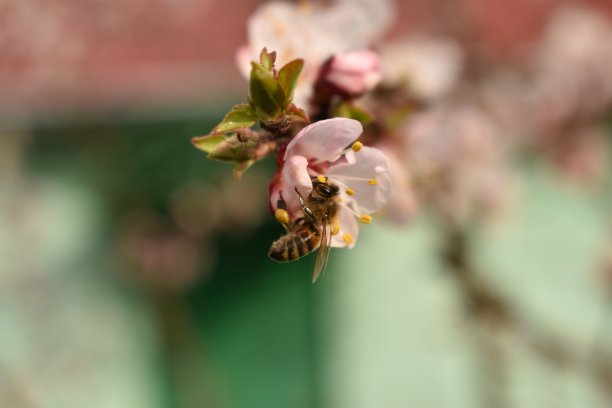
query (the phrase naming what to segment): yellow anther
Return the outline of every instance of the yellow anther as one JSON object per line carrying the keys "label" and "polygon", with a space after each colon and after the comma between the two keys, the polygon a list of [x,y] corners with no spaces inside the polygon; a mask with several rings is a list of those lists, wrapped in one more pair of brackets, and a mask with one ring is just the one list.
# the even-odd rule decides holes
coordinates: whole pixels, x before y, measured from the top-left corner
{"label": "yellow anther", "polygon": [[355,195],[355,193],[353,189],[349,188],[347,188],[346,193],[347,195],[351,196]]}
{"label": "yellow anther", "polygon": [[377,185],[378,183],[377,179],[369,179],[368,182],[371,185]]}
{"label": "yellow anther", "polygon": [[363,146],[363,144],[361,142],[357,141],[355,141],[352,145],[351,147],[354,152],[357,152],[361,150]]}
{"label": "yellow anther", "polygon": [[363,215],[360,217],[360,221],[364,224],[370,224],[372,221],[372,217],[369,215]]}
{"label": "yellow anther", "polygon": [[317,179],[320,183],[324,183],[328,180],[327,179],[326,177],[322,175],[318,175],[317,178]]}
{"label": "yellow anther", "polygon": [[331,234],[333,235],[337,235],[340,231],[340,225],[338,224],[334,224],[331,228]]}
{"label": "yellow anther", "polygon": [[344,233],[342,237],[345,242],[345,243],[350,245],[353,241],[353,238],[351,234],[347,233]]}
{"label": "yellow anther", "polygon": [[338,197],[337,201],[338,203],[342,203],[343,201],[341,197]]}
{"label": "yellow anther", "polygon": [[275,216],[276,220],[282,224],[287,224],[289,221],[289,216],[287,211],[279,208],[275,212]]}

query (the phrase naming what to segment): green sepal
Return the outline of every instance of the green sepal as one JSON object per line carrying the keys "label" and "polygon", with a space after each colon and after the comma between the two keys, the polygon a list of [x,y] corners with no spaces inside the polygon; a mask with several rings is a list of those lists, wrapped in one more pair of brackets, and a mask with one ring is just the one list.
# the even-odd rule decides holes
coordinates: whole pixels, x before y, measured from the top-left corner
{"label": "green sepal", "polygon": [[229,136],[214,134],[192,138],[192,142],[195,147],[207,153],[209,159],[230,163],[236,163],[233,171],[235,179],[240,179],[246,170],[256,163],[254,156],[257,145],[255,140],[240,141],[236,133],[234,133]]}
{"label": "green sepal", "polygon": [[272,73],[256,62],[251,62],[252,67],[251,71],[249,88],[250,94],[250,100],[254,110],[260,120],[269,120],[278,116],[284,108],[286,99],[285,93]]}
{"label": "green sepal", "polygon": [[209,154],[216,150],[226,139],[225,135],[210,134],[210,135],[201,136],[192,138],[192,144],[197,148]]}
{"label": "green sepal", "polygon": [[256,124],[258,119],[250,104],[244,102],[243,104],[235,105],[232,109],[217,126],[213,129],[212,134],[222,134],[242,128],[249,128]]}
{"label": "green sepal", "polygon": [[372,115],[364,109],[350,103],[345,102],[338,105],[334,108],[333,112],[333,116],[348,118],[357,120],[364,126],[372,123],[373,119]]}
{"label": "green sepal", "polygon": [[309,123],[310,121],[308,116],[306,112],[302,109],[291,103],[287,109],[286,108],[286,112],[287,118],[288,118],[293,121],[304,122]]}
{"label": "green sepal", "polygon": [[237,163],[233,170],[233,174],[235,179],[240,180],[242,176],[256,161],[252,159],[248,160]]}
{"label": "green sepal", "polygon": [[286,102],[285,107],[289,105],[293,97],[293,93],[297,84],[300,75],[303,68],[304,62],[302,59],[297,59],[288,63],[282,67],[278,73],[278,81],[283,90],[286,97]]}
{"label": "green sepal", "polygon": [[276,58],[276,51],[274,51],[270,53],[267,52],[267,47],[264,47],[260,53],[260,65],[265,69],[270,72],[274,69]]}
{"label": "green sepal", "polygon": [[216,147],[215,150],[209,153],[208,158],[226,162],[234,162],[238,163],[252,159],[254,151],[258,144],[254,140],[240,141],[235,133],[230,136],[225,138],[225,140]]}

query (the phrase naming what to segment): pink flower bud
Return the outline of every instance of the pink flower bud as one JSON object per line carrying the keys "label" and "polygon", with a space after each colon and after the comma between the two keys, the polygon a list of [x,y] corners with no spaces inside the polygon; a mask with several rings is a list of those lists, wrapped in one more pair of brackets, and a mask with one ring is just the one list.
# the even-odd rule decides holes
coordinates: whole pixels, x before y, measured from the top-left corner
{"label": "pink flower bud", "polygon": [[334,55],[323,67],[320,74],[323,82],[334,87],[335,92],[350,97],[358,97],[369,91],[373,90],[380,82],[382,78],[379,59],[377,54],[369,50],[356,50]]}

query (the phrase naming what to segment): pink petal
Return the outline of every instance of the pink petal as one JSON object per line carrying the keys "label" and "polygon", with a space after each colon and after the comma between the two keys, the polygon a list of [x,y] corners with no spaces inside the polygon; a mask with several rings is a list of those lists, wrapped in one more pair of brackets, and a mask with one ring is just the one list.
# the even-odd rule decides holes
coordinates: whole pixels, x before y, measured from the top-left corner
{"label": "pink petal", "polygon": [[282,184],[281,175],[279,170],[277,170],[274,175],[268,187],[269,206],[270,211],[273,215],[278,207],[278,201],[281,195]]}
{"label": "pink petal", "polygon": [[282,197],[286,203],[288,211],[292,219],[301,216],[302,209],[295,189],[296,187],[305,199],[306,199],[312,190],[312,184],[310,176],[308,172],[308,162],[306,157],[295,155],[288,158],[284,163],[281,173],[281,191]]}
{"label": "pink petal", "polygon": [[[325,175],[338,182],[342,189],[342,199],[360,215],[365,214],[371,214],[378,211],[388,202],[391,192],[391,179],[388,173],[388,162],[386,156],[377,149],[369,147],[363,147],[360,151],[347,154],[348,161],[332,165]],[[354,193],[353,197],[345,194],[346,188],[351,188]],[[377,184],[371,184],[375,179]]]}
{"label": "pink petal", "polygon": [[331,61],[330,67],[325,79],[329,82],[343,91],[349,94],[357,96],[362,94],[375,88],[382,78],[379,60],[377,54],[369,50],[356,50],[335,55]]}
{"label": "pink petal", "polygon": [[336,71],[336,70],[344,73],[363,74],[380,69],[380,62],[377,54],[372,51],[365,49],[360,50],[356,50],[338,54],[333,57],[332,66],[332,70]]}
{"label": "pink petal", "polygon": [[334,161],[338,159],[347,147],[359,137],[363,130],[361,124],[356,120],[344,118],[334,118],[316,122],[302,129],[288,145],[285,155],[285,160],[294,155],[299,155],[315,161]]}
{"label": "pink petal", "polygon": [[380,82],[383,76],[378,72],[371,72],[362,74],[354,73],[333,72],[328,75],[326,79],[335,86],[341,90],[353,96],[359,96],[375,88]]}

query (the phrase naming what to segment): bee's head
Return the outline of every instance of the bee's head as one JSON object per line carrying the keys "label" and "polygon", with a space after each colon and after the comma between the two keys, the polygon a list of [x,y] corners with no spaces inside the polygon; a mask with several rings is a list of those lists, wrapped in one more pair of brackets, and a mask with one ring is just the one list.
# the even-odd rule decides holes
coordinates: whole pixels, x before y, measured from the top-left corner
{"label": "bee's head", "polygon": [[330,198],[338,194],[339,194],[339,187],[336,185],[329,182],[327,178],[321,180],[318,178],[313,178],[312,182],[313,186],[313,191],[319,196],[323,198]]}

